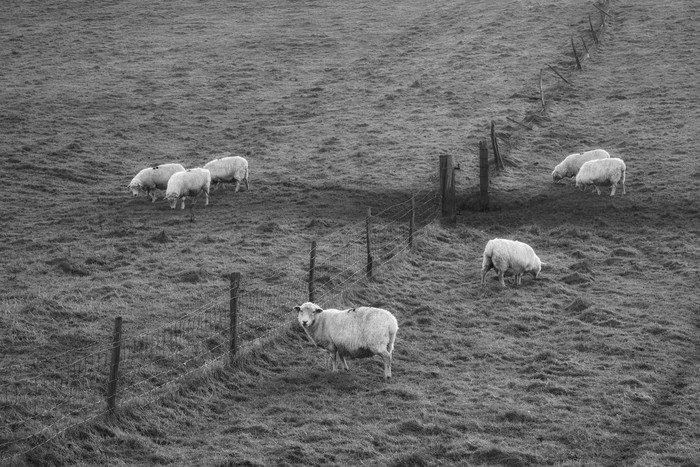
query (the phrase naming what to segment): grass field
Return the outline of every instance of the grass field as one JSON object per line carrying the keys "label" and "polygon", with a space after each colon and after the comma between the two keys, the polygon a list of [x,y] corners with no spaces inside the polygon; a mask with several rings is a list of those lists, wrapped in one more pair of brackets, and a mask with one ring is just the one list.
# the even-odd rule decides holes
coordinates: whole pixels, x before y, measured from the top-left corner
{"label": "grass field", "polygon": [[[330,373],[326,355],[313,348],[296,325],[233,369],[219,365],[184,380],[146,404],[125,404],[112,419],[97,418],[53,438],[49,433],[25,441],[20,419],[42,400],[2,408],[0,459],[7,465],[589,465],[700,465],[700,293],[700,165],[698,158],[700,7],[692,0],[609,0],[610,19],[598,46],[592,44],[588,21],[599,27],[601,14],[590,2],[537,0],[337,2],[320,0],[124,2],[114,3],[39,1],[8,1],[0,18],[0,161],[2,168],[0,303],[0,383],[50,372],[58,359],[110,341],[114,316],[123,316],[127,333],[145,332],[201,306],[227,289],[227,274],[241,271],[246,289],[270,287],[267,280],[304,266],[310,240],[329,238],[363,221],[369,207],[379,211],[432,186],[440,154],[453,154],[462,167],[456,178],[460,211],[455,225],[432,222],[418,233],[415,246],[375,280],[343,293],[330,307],[378,306],[392,310],[399,322],[391,384],[382,382],[380,359],[351,360],[351,372]],[[251,190],[214,192],[207,210],[198,203],[192,214],[130,196],[125,187],[141,168],[170,161],[199,167],[225,150],[248,158]],[[627,194],[611,197],[579,192],[571,182],[551,184],[551,170],[567,154],[600,146],[627,163]],[[538,282],[526,277],[521,285],[479,284],[482,247],[495,236],[528,242],[547,264]],[[506,170],[491,173],[491,211],[476,211],[478,141],[487,138],[491,121],[496,121],[506,153]],[[581,71],[573,70],[572,35],[591,49]],[[540,111],[538,84],[543,66],[547,111]],[[553,64],[571,84],[546,71]],[[526,119],[532,131],[512,122]]]}

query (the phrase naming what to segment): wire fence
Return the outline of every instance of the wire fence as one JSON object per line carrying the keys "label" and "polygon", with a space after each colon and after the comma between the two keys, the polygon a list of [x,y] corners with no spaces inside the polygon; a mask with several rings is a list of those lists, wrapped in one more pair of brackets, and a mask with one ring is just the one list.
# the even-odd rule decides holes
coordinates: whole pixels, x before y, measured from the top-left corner
{"label": "wire fence", "polygon": [[[53,362],[68,361],[36,376],[0,381],[0,412],[3,416],[0,432],[0,463],[14,462],[30,451],[50,441],[69,429],[111,413],[106,401],[112,360],[113,343],[105,343],[70,351],[51,358]],[[219,294],[206,304],[156,328],[132,336],[121,335],[118,380],[115,397],[119,406],[147,402],[158,398],[166,388],[174,387],[186,378],[223,362],[231,353],[230,311],[231,287],[223,287]],[[316,303],[323,306],[338,299],[342,294],[368,279],[368,262],[371,262],[371,277],[379,278],[388,273],[390,264],[410,249],[410,234],[417,234],[440,215],[440,193],[437,176],[432,176],[425,188],[403,201],[372,214],[366,219],[333,232],[318,240],[313,272]],[[245,354],[287,330],[295,315],[289,311],[309,298],[309,264],[279,264],[277,276],[263,279],[264,287],[247,284],[244,277],[237,295],[239,313],[237,333],[239,355]],[[596,45],[605,28],[609,0],[594,6],[601,11],[600,26],[596,28],[589,17],[591,35]],[[540,93],[542,108],[547,106],[540,72]],[[529,118],[516,124],[529,129]],[[580,68],[579,55],[571,39],[575,57]],[[589,45],[581,38],[587,55]],[[565,78],[550,66],[560,78]]]}
{"label": "wire fence", "polygon": [[[309,280],[312,276],[318,304],[328,303],[368,278],[368,255],[372,258],[372,277],[376,278],[387,273],[389,265],[408,250],[410,237],[437,218],[440,212],[438,178],[435,174],[423,190],[358,222],[339,229],[317,240],[316,259],[311,276],[309,264],[281,264],[276,275],[256,283],[246,282],[245,276],[236,290],[237,312],[237,356],[242,356],[287,331],[295,317],[292,307],[309,300]],[[81,348],[79,357],[70,358],[74,353],[66,351],[51,362],[70,361],[35,376],[0,381],[0,412],[4,416],[0,429],[0,462],[11,461],[48,442],[67,430],[80,424],[111,413],[108,403],[110,372],[113,367],[115,342]],[[118,375],[113,396],[118,407],[151,401],[188,376],[229,360],[232,351],[231,318],[232,282],[229,287],[225,287],[208,303],[160,326],[132,335],[126,329],[118,338]]]}

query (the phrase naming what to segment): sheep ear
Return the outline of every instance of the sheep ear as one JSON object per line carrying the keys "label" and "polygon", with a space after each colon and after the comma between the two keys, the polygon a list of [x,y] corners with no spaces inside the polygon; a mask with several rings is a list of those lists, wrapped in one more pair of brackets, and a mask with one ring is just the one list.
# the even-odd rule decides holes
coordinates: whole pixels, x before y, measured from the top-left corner
{"label": "sheep ear", "polygon": [[300,306],[296,306],[293,309],[295,310],[293,311],[300,312],[301,310]]}
{"label": "sheep ear", "polygon": [[316,308],[314,311],[315,314],[321,313],[324,310],[320,308]]}

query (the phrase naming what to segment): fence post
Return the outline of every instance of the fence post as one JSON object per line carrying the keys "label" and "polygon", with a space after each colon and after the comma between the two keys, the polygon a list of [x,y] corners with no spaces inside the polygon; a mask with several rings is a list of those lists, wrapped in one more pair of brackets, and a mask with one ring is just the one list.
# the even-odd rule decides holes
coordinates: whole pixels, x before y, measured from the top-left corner
{"label": "fence post", "polygon": [[315,302],[315,296],[314,279],[315,269],[316,251],[317,243],[314,239],[311,245],[310,260],[308,280],[308,300],[311,302]]}
{"label": "fence post", "polygon": [[113,336],[112,354],[110,370],[110,375],[108,384],[107,399],[108,410],[110,414],[114,414],[116,407],[116,397],[118,377],[118,372],[120,357],[121,341],[122,317],[120,316],[115,318]]}
{"label": "fence post", "polygon": [[491,124],[491,136],[492,146],[494,153],[494,159],[496,163],[497,168],[504,169],[504,165],[502,160],[495,130],[495,123],[492,119]]}
{"label": "fence post", "polygon": [[413,248],[413,236],[415,221],[415,196],[412,192],[411,199],[411,208],[409,222],[409,233],[408,242],[409,248]]}
{"label": "fence post", "polygon": [[582,71],[582,67],[581,65],[576,47],[575,48],[574,37],[572,33],[571,38],[571,44],[576,62],[577,68]]}
{"label": "fence post", "polygon": [[447,217],[450,222],[456,222],[455,206],[456,202],[455,189],[455,185],[454,160],[452,155],[440,155],[440,176],[441,198],[441,209],[443,217]]}
{"label": "fence post", "polygon": [[598,38],[592,23],[591,16],[589,13],[589,22],[591,33],[592,36],[595,44],[598,44],[599,42]]}
{"label": "fence post", "polygon": [[489,170],[488,161],[488,150],[486,141],[482,140],[479,144],[479,156],[480,178],[480,206],[482,210],[486,210],[489,204],[488,187]]}
{"label": "fence post", "polygon": [[543,110],[547,109],[546,108],[544,95],[543,86],[543,73],[544,69],[542,68],[541,67],[540,73],[539,88],[540,94],[540,98]]}
{"label": "fence post", "polygon": [[373,260],[371,252],[370,230],[371,214],[371,206],[368,210],[366,221],[366,238],[367,256],[366,275],[368,279],[372,279],[373,265]]}
{"label": "fence post", "polygon": [[238,306],[239,292],[241,273],[232,273],[230,277],[230,321],[229,325],[230,337],[230,362],[233,363],[237,354],[238,348]]}

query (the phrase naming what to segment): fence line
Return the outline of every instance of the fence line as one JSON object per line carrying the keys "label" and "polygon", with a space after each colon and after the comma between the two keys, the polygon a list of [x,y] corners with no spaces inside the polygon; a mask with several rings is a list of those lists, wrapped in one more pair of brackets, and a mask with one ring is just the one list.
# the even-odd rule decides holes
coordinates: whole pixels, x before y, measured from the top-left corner
{"label": "fence line", "polygon": [[[223,361],[230,351],[229,310],[231,286],[223,288],[207,303],[156,327],[131,335],[125,326],[119,339],[118,382],[111,393],[108,388],[113,343],[80,348],[90,352],[41,375],[0,382],[0,407],[7,421],[0,429],[0,462],[15,459],[48,442],[74,426],[109,414],[111,408],[154,399],[166,388],[192,374]],[[309,265],[290,264],[281,268],[284,274],[262,279],[264,287],[252,288],[244,282],[238,294],[238,307],[241,311],[237,331],[240,353],[244,354],[286,331],[294,320],[293,306],[308,300]],[[405,200],[383,208],[372,215],[369,237],[375,259],[374,274],[383,274],[390,262],[408,249],[409,219],[414,217],[413,236],[438,217],[440,201],[436,184],[437,175],[429,178],[428,187],[409,196]],[[345,226],[318,239],[315,286],[319,303],[328,302],[366,279],[366,219]],[[60,357],[70,356],[71,352],[63,352]],[[113,397],[112,403],[107,404],[108,397]]]}

